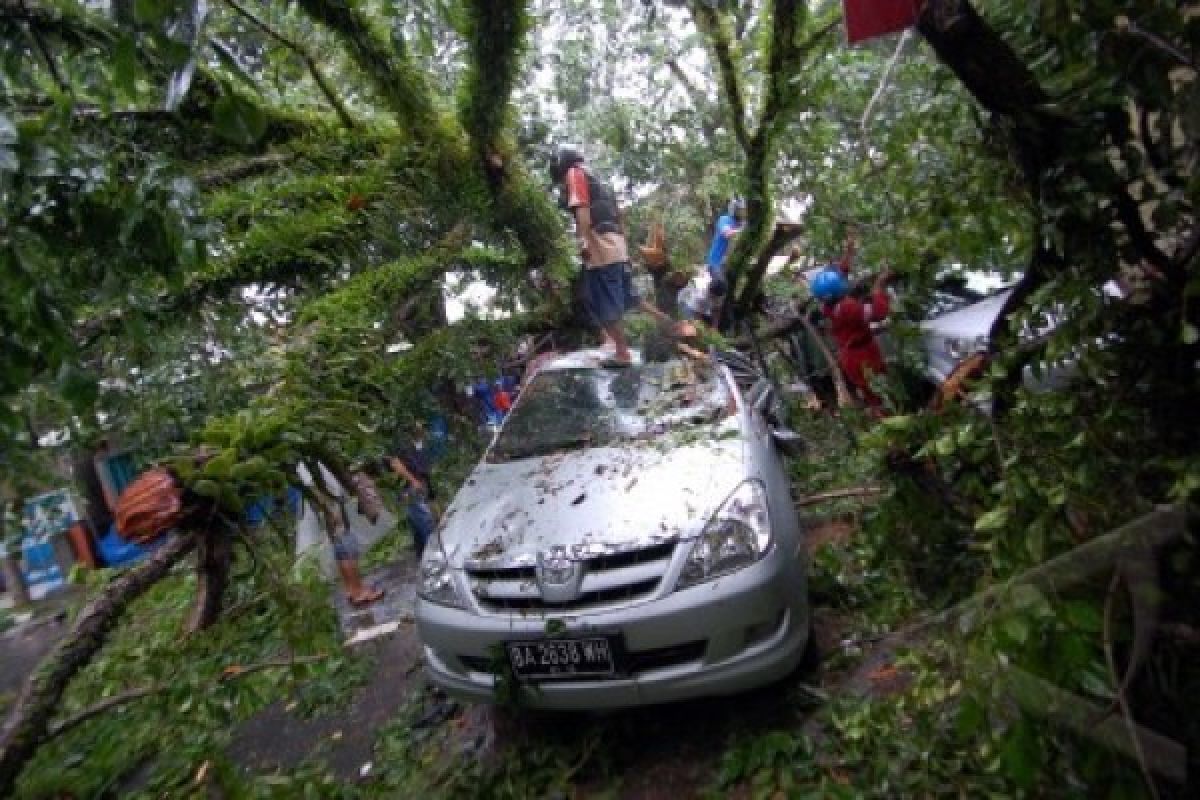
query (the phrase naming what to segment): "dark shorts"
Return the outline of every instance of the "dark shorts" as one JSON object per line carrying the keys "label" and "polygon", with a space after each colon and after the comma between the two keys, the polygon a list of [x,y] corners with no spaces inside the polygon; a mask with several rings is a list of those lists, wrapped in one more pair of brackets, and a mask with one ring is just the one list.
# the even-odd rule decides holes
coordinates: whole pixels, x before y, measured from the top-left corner
{"label": "dark shorts", "polygon": [[353,531],[347,528],[331,535],[334,554],[335,559],[339,561],[350,561],[359,559],[361,551],[358,541]]}
{"label": "dark shorts", "polygon": [[589,312],[597,324],[603,325],[621,320],[626,312],[638,306],[639,298],[633,285],[632,267],[628,262],[620,262],[601,267],[584,269],[583,296]]}

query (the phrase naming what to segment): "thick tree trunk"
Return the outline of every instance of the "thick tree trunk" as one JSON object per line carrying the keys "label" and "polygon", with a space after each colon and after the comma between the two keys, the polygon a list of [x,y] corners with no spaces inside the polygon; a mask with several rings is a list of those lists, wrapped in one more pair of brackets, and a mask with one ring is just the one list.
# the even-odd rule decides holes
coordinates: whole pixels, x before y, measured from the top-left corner
{"label": "thick tree trunk", "polygon": [[29,593],[19,566],[19,558],[14,554],[6,554],[0,561],[0,573],[2,573],[5,586],[12,599],[14,607],[22,607],[28,605],[31,600]]}
{"label": "thick tree trunk", "polygon": [[5,522],[6,503],[0,502],[0,542],[7,542],[4,556],[0,558],[0,574],[3,578],[4,585],[11,596],[15,607],[22,607],[28,605],[31,599],[20,568],[19,546],[15,535],[10,542]]}
{"label": "thick tree trunk", "polygon": [[39,747],[48,730],[51,719],[59,709],[64,691],[75,674],[87,665],[104,644],[109,633],[127,607],[138,597],[167,574],[170,569],[196,546],[195,536],[189,533],[174,533],[141,564],[130,569],[109,584],[80,611],[68,633],[28,680],[0,732],[0,797],[11,797],[20,772]]}
{"label": "thick tree trunk", "polygon": [[206,533],[198,538],[196,567],[197,577],[197,591],[193,607],[186,627],[187,633],[194,633],[209,627],[216,622],[222,609],[232,561],[232,543],[230,531],[220,528]]}

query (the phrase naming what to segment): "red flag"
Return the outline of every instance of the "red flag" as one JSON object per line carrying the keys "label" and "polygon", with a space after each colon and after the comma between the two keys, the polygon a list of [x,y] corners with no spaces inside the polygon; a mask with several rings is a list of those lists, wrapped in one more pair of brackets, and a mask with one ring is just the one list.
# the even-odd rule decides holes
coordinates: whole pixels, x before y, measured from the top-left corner
{"label": "red flag", "polygon": [[880,36],[902,30],[916,23],[921,0],[843,0],[848,42],[852,44],[871,38]]}

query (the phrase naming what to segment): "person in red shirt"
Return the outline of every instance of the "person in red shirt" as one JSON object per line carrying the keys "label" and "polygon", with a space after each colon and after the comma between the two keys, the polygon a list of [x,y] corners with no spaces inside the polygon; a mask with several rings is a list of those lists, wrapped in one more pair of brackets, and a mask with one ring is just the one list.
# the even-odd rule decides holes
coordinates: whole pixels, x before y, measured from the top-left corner
{"label": "person in red shirt", "polygon": [[869,324],[886,319],[890,309],[886,286],[892,274],[887,268],[876,278],[866,304],[850,294],[849,272],[855,250],[854,241],[851,237],[840,264],[829,266],[813,279],[811,287],[813,295],[822,302],[825,315],[830,320],[831,332],[837,346],[839,364],[848,382],[876,416],[882,412],[882,400],[870,387],[870,376],[887,374],[882,353]]}

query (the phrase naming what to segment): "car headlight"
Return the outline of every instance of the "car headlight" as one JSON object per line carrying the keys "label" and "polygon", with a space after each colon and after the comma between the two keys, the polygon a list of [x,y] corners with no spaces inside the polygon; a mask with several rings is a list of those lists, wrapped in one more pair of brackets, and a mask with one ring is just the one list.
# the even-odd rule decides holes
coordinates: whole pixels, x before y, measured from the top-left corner
{"label": "car headlight", "polygon": [[768,511],[766,491],[762,483],[756,480],[748,480],[739,485],[713,516],[695,542],[679,578],[677,588],[686,588],[734,572],[759,561],[771,549],[772,535]]}
{"label": "car headlight", "polygon": [[420,566],[418,594],[421,598],[429,602],[455,608],[464,608],[465,604],[457,589],[452,570],[444,554],[438,534],[433,534],[427,542]]}

